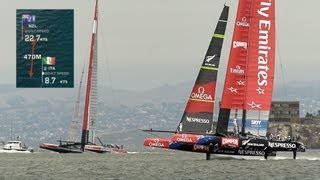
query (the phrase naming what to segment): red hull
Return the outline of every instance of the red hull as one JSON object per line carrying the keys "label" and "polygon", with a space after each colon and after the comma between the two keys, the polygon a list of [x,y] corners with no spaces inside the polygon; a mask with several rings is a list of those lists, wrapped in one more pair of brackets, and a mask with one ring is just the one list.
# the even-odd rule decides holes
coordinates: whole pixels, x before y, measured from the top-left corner
{"label": "red hull", "polygon": [[160,138],[147,138],[146,140],[145,138],[144,145],[145,146],[153,147],[162,148],[169,148],[170,142],[171,144],[171,140],[170,139]]}
{"label": "red hull", "polygon": [[188,143],[197,144],[199,138],[203,137],[203,135],[189,134],[174,134],[171,139],[174,142],[181,142]]}

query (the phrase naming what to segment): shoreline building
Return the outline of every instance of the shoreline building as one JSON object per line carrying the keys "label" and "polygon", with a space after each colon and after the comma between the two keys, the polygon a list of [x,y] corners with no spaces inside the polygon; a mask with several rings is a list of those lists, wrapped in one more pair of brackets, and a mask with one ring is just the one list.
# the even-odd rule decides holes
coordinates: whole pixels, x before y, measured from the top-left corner
{"label": "shoreline building", "polygon": [[269,122],[274,123],[296,123],[300,124],[300,120],[299,101],[272,101],[271,106],[270,114],[269,118]]}

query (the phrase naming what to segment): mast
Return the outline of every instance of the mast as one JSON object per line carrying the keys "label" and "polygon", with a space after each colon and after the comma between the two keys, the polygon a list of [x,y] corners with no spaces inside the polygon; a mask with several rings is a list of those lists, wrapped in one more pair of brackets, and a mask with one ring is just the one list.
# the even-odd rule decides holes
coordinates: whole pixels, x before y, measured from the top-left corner
{"label": "mast", "polygon": [[[98,109],[98,60],[98,35],[98,22],[96,25],[95,48],[93,56],[92,69],[91,85],[90,104],[90,109],[89,122],[90,141],[93,143],[95,143],[95,131],[96,129],[95,124],[97,119]],[[97,17],[98,15],[98,8],[97,10]]]}
{"label": "mast", "polygon": [[95,46],[96,39],[95,41],[97,30],[98,18],[97,20],[98,14],[98,0],[96,0],[95,7],[94,15],[93,28],[92,36],[91,41],[90,56],[88,68],[87,82],[86,91],[85,101],[84,112],[82,130],[81,145],[81,149],[83,152],[85,145],[86,145],[88,141],[88,137],[89,133],[88,126],[89,114],[90,104],[91,92],[92,78],[93,62],[94,52],[96,49],[96,44]]}
{"label": "mast", "polygon": [[207,51],[202,64],[198,75],[189,98],[184,112],[181,120],[177,129],[177,133],[208,133],[212,131],[213,117],[214,103],[217,77],[222,47],[228,18],[229,7],[225,5],[221,14]]}

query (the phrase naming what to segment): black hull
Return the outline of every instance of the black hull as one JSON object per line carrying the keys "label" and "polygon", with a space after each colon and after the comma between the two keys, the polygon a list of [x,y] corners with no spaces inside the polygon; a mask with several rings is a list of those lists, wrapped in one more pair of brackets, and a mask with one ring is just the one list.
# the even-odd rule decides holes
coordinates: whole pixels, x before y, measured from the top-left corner
{"label": "black hull", "polygon": [[[258,138],[238,138],[232,137],[228,138],[222,137],[218,137],[218,142],[209,142],[206,144],[196,144],[180,142],[175,142],[170,145],[170,149],[193,152],[206,153],[208,157],[210,153],[211,154],[233,155],[240,156],[262,156],[266,159],[269,157],[276,156],[276,152],[281,151],[293,152],[295,160],[296,152],[305,152],[305,148],[303,144],[299,142],[293,141],[283,141],[266,139]],[[234,140],[238,140],[237,143],[233,144],[232,143],[226,144],[223,143],[223,138],[228,139]]]}
{"label": "black hull", "polygon": [[48,150],[55,152],[62,153],[80,153],[84,152],[79,149],[74,149],[61,147],[57,146],[59,147],[41,147],[40,145],[40,148]]}
{"label": "black hull", "polygon": [[249,156],[265,156],[266,152],[268,156],[276,156],[276,151],[271,151],[273,150],[266,151],[262,148],[255,148],[245,149],[241,147],[239,148],[222,148],[216,147],[210,148],[209,146],[205,145],[198,145],[190,144],[184,143],[186,144],[180,144],[182,145],[178,148],[174,148],[174,150],[177,150],[190,152],[203,153],[217,154],[230,155]]}
{"label": "black hull", "polygon": [[76,143],[70,143],[62,144],[58,145],[54,144],[43,143],[42,145],[41,143],[39,147],[43,149],[49,150],[54,152],[63,153],[81,153],[84,151],[81,151],[80,146],[80,144]]}

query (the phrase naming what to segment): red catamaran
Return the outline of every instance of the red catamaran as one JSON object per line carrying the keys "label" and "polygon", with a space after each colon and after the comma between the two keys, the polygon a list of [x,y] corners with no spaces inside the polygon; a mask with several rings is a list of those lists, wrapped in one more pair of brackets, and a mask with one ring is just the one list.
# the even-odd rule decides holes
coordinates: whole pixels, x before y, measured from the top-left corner
{"label": "red catamaran", "polygon": [[87,78],[86,85],[86,90],[83,119],[82,124],[82,132],[81,141],[79,142],[77,137],[77,133],[78,125],[77,126],[78,118],[81,87],[83,76],[84,70],[83,68],[77,99],[77,101],[69,134],[69,141],[58,141],[61,143],[59,145],[55,144],[45,143],[40,144],[40,148],[41,148],[61,153],[81,153],[85,150],[100,153],[114,152],[117,153],[124,153],[128,152],[119,145],[113,145],[111,144],[105,145],[98,139],[101,145],[97,145],[94,143],[95,139],[95,132],[94,128],[97,117],[98,106],[97,95],[98,91],[97,82],[97,66],[98,60],[97,48],[98,16],[98,0],[96,0],[95,5],[93,25],[93,30],[91,40],[90,52],[90,56],[88,66]]}
{"label": "red catamaran", "polygon": [[[297,151],[305,151],[305,147],[302,143],[295,141],[282,141],[268,138],[267,133],[268,121],[273,89],[275,58],[275,0],[240,0],[238,4],[237,16],[235,22],[232,41],[223,92],[215,134],[214,131],[213,110],[217,77],[222,46],[228,19],[229,7],[225,5],[222,12],[197,78],[181,120],[175,133],[170,139],[162,138],[149,138],[144,141],[144,145],[154,147],[196,152],[206,153],[206,158],[210,160],[210,154],[244,155],[251,156],[263,156],[267,159],[268,156],[275,156],[277,151],[292,151],[295,159]],[[155,130],[144,130],[156,132]]]}

